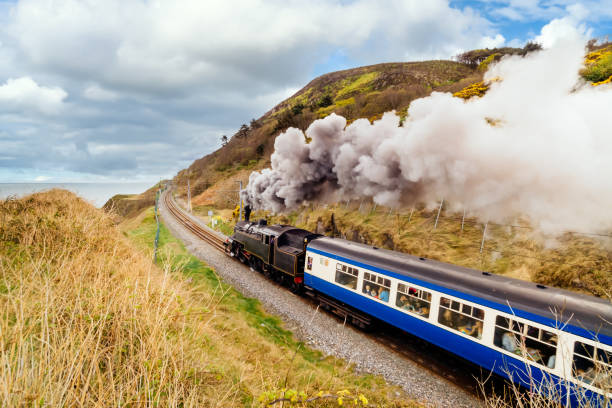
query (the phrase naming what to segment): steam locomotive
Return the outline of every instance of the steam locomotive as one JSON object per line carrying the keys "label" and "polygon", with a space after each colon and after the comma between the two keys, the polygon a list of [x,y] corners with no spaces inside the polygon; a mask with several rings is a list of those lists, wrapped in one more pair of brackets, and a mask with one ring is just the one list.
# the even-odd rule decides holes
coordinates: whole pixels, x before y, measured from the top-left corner
{"label": "steam locomotive", "polygon": [[612,304],[603,299],[414,256],[335,238],[327,237],[288,225],[268,225],[262,220],[258,222],[238,221],[232,236],[225,243],[227,252],[269,277],[285,284],[294,292],[301,292],[316,299],[321,305],[360,327],[366,327],[379,319],[438,346],[514,382],[552,397],[568,406],[582,406],[586,403],[606,407],[612,405]]}
{"label": "steam locomotive", "polygon": [[274,225],[268,226],[264,220],[260,220],[257,224],[246,221],[240,221],[236,224],[233,236],[226,241],[226,251],[243,262],[249,264],[253,269],[263,272],[266,276],[289,286],[293,292],[300,292],[303,288],[304,264],[306,244],[321,235],[287,225]]}

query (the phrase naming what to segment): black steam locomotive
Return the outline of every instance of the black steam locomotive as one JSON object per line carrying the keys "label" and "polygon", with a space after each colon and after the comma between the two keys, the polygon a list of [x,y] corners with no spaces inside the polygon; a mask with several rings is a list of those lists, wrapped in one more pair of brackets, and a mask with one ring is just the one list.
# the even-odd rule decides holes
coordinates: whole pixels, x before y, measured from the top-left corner
{"label": "black steam locomotive", "polygon": [[287,225],[268,225],[264,219],[257,222],[240,221],[236,224],[233,236],[226,241],[226,251],[235,256],[255,270],[263,272],[265,276],[287,285],[295,292],[300,291],[303,285],[303,281],[306,246],[311,240],[320,236],[309,231]]}

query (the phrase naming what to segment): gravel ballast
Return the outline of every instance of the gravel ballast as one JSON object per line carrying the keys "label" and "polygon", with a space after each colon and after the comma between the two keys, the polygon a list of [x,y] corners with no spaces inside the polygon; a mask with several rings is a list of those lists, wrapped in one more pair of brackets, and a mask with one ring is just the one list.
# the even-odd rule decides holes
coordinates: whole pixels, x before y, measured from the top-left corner
{"label": "gravel ballast", "polygon": [[160,211],[165,225],[173,235],[182,241],[190,252],[216,270],[217,274],[245,296],[259,299],[267,312],[277,315],[285,322],[285,327],[293,332],[297,338],[324,353],[345,359],[349,363],[353,363],[357,371],[380,375],[388,382],[402,387],[408,395],[428,406],[437,407],[473,407],[482,405],[477,398],[455,385],[394,352],[350,326],[345,326],[334,317],[316,309],[312,304],[269,280],[201,240],[187,230],[173,218],[161,200]]}

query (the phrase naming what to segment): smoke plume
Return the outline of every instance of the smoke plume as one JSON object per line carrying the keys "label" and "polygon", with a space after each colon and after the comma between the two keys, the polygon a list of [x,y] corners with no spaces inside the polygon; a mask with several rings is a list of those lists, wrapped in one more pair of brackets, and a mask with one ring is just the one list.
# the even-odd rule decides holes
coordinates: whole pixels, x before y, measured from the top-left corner
{"label": "smoke plume", "polygon": [[612,85],[591,86],[579,77],[586,48],[583,39],[566,39],[551,48],[522,57],[509,55],[486,72],[485,79],[502,78],[492,82],[486,96],[465,101],[446,93],[435,93],[411,103],[407,118],[401,127],[399,117],[392,111],[372,124],[367,119],[360,119],[347,126],[344,118],[334,114],[312,123],[305,133],[292,127],[277,137],[270,169],[252,173],[243,197],[254,207],[280,212],[313,201],[329,202],[366,197],[381,205],[394,207],[424,203],[431,206],[443,199],[455,210],[466,208],[481,219],[501,222],[519,216],[527,216],[537,226],[546,231],[572,230],[599,231],[612,228],[612,128],[611,123]]}

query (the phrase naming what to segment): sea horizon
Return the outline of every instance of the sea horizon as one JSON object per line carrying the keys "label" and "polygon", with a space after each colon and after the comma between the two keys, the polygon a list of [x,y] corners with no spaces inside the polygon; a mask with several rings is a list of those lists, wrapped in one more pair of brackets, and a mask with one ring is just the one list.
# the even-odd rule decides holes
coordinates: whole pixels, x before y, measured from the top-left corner
{"label": "sea horizon", "polygon": [[71,191],[99,208],[112,197],[117,194],[139,194],[154,186],[156,182],[150,182],[0,182],[0,201],[12,196],[20,198],[31,194],[56,188],[65,189]]}

